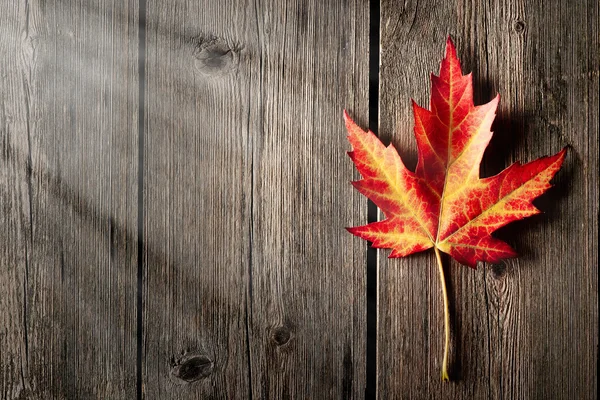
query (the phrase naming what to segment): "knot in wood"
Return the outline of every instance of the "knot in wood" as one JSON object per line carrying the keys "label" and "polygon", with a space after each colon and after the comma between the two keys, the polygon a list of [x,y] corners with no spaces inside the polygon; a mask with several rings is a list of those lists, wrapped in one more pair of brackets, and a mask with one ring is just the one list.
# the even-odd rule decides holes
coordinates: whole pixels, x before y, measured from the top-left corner
{"label": "knot in wood", "polygon": [[525,30],[526,26],[524,21],[518,20],[513,24],[513,28],[516,33],[523,33]]}
{"label": "knot in wood", "polygon": [[175,362],[171,370],[171,375],[179,381],[183,383],[190,383],[207,377],[212,374],[214,367],[214,363],[208,356],[200,354],[187,354]]}
{"label": "knot in wood", "polygon": [[212,37],[213,38],[200,38],[194,50],[193,55],[195,59],[194,64],[197,70],[205,76],[218,76],[227,74],[233,71],[237,68],[238,60],[238,55],[236,50],[231,48],[224,40]]}
{"label": "knot in wood", "polygon": [[500,280],[506,276],[508,272],[507,270],[507,266],[504,264],[492,264],[491,267],[492,273],[492,277],[495,279]]}
{"label": "knot in wood", "polygon": [[289,329],[287,327],[283,326],[279,326],[279,327],[274,328],[271,335],[271,338],[276,345],[278,346],[282,346],[289,342],[289,341],[291,337],[291,333]]}

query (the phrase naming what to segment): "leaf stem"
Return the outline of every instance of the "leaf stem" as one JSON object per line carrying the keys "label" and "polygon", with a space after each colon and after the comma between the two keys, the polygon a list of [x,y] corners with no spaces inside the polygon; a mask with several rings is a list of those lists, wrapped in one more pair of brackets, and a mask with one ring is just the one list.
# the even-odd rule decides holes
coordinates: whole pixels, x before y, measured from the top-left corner
{"label": "leaf stem", "polygon": [[437,261],[439,269],[440,278],[443,294],[444,307],[445,319],[445,345],[444,352],[441,375],[442,381],[448,381],[450,380],[448,372],[448,356],[450,341],[450,325],[449,304],[446,284],[441,256],[438,248],[434,246]]}

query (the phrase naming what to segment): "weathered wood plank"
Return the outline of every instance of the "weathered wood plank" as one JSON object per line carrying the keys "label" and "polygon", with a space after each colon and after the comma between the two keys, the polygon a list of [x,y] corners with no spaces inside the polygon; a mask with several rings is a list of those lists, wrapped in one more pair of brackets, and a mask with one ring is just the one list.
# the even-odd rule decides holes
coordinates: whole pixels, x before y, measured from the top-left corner
{"label": "weathered wood plank", "polygon": [[595,398],[597,386],[598,303],[597,242],[598,188],[598,2],[592,1],[572,3],[514,0],[490,6],[488,2],[406,2],[404,6],[388,0],[382,3],[381,42],[380,136],[394,143],[412,167],[417,162],[409,97],[413,97],[420,105],[428,105],[429,73],[438,71],[447,33],[456,40],[465,71],[473,71],[477,105],[489,100],[498,92],[502,97],[491,146],[484,159],[483,174],[488,176],[517,160],[526,161],[570,147],[565,165],[555,180],[556,187],[536,202],[546,214],[507,227],[497,235],[511,243],[522,256],[497,266],[486,265],[473,272],[447,259],[454,310],[455,336],[454,355],[456,384],[441,384],[439,375],[443,346],[443,317],[441,291],[433,254],[425,253],[398,260],[379,259],[378,383],[379,398],[558,398]]}
{"label": "weathered wood plank", "polygon": [[135,120],[137,109],[137,22],[135,2],[73,1],[2,1],[0,17],[0,199],[2,235],[0,241],[0,399],[33,398],[133,398],[135,393],[136,350],[135,309],[137,258],[136,245],[137,189],[137,134]]}
{"label": "weathered wood plank", "polygon": [[249,75],[255,73],[258,62],[241,53],[240,46],[254,30],[253,10],[249,4],[219,1],[211,4],[183,0],[170,2],[149,2],[147,11],[146,114],[144,186],[146,261],[144,289],[144,395],[148,398],[247,398],[250,388],[247,331],[248,262],[250,251],[251,152],[248,129],[249,97],[254,89],[250,86]]}
{"label": "weathered wood plank", "polygon": [[259,94],[253,101],[260,106],[250,121],[253,132],[253,156],[252,305],[252,346],[251,350],[254,398],[363,398],[365,389],[366,303],[366,246],[345,231],[343,227],[366,222],[366,202],[347,182],[356,177],[353,166],[346,154],[348,147],[341,111],[346,107],[362,124],[367,122],[369,12],[367,1],[309,1],[283,2],[273,0],[262,2],[257,12],[259,32],[256,50],[263,58]]}
{"label": "weathered wood plank", "polygon": [[342,228],[366,220],[366,202],[351,190],[352,166],[347,157],[342,111],[347,106],[363,123],[367,112],[368,13],[365,2],[273,2],[213,1],[204,3],[181,1],[148,4],[147,119],[145,159],[145,222],[147,261],[145,285],[144,392],[148,398],[306,398],[361,397],[364,390],[365,331],[364,244],[353,240]]}

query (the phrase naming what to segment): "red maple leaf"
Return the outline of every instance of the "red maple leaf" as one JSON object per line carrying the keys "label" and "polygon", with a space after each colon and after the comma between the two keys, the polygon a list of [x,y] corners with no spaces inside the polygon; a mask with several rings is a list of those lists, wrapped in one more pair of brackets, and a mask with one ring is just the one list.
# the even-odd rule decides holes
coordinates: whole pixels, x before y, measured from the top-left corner
{"label": "red maple leaf", "polygon": [[[420,107],[413,101],[415,124],[414,130],[418,148],[418,160],[415,173],[407,169],[393,145],[386,146],[371,132],[362,130],[345,114],[348,137],[353,149],[349,154],[363,179],[352,183],[358,191],[373,201],[385,214],[385,220],[358,227],[347,228],[350,233],[372,242],[373,247],[392,249],[389,258],[402,257],[434,247],[444,282],[439,251],[446,253],[462,264],[475,268],[478,260],[494,263],[517,255],[507,243],[491,236],[492,232],[511,222],[539,213],[532,201],[550,187],[550,181],[564,160],[566,149],[553,156],[541,158],[523,165],[516,163],[493,177],[479,179],[479,170],[483,154],[492,136],[491,126],[499,100],[499,95],[487,104],[475,106],[473,102],[472,75],[463,75],[454,44],[448,37],[445,57],[442,61],[439,76],[431,75],[431,89],[430,110]],[[447,355],[445,353],[443,378],[448,379],[445,367]],[[447,297],[444,283],[444,298],[447,309]]]}

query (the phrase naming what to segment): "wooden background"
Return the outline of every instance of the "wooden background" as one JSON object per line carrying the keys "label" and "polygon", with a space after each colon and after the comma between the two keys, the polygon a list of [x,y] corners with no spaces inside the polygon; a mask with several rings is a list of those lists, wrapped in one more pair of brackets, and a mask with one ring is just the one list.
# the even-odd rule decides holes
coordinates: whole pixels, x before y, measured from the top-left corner
{"label": "wooden background", "polygon": [[[0,2],[0,399],[328,399],[332,398],[427,399],[596,399],[598,362],[598,260],[599,6],[597,0],[571,1],[513,0],[502,2],[473,1],[261,0],[21,0]],[[470,271],[446,258],[454,325],[452,358],[455,383],[443,384],[439,379],[443,340],[443,308],[434,255],[430,252],[388,261],[386,251],[367,253],[367,245],[342,229],[367,222],[368,203],[347,182],[358,177],[348,157],[342,113],[345,107],[361,125],[377,130],[385,143],[392,141],[411,167],[417,162],[409,99],[428,105],[429,73],[437,71],[448,33],[455,39],[465,71],[473,71],[477,103],[486,102],[499,92],[502,98],[492,140],[481,174],[493,175],[515,160],[527,161],[569,147],[567,159],[550,192],[536,202],[545,214],[513,224],[497,233],[519,250],[520,258]]]}

